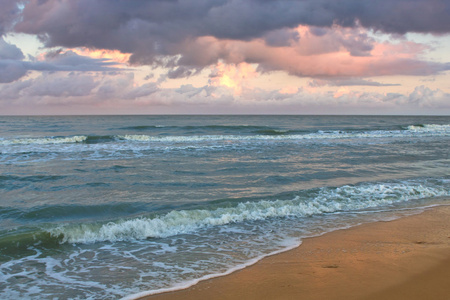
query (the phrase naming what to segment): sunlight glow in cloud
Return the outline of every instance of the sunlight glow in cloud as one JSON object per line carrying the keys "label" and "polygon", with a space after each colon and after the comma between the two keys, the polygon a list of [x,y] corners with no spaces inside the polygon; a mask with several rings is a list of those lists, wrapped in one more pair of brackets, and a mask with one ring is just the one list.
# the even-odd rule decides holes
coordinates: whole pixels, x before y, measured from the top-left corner
{"label": "sunlight glow in cloud", "polygon": [[86,56],[97,59],[105,59],[113,61],[125,65],[129,61],[131,54],[132,53],[123,53],[117,50],[97,49],[91,49],[84,47],[79,47],[81,48],[77,48],[69,49],[72,51],[76,53],[81,56]]}
{"label": "sunlight glow in cloud", "polygon": [[296,87],[290,86],[285,86],[287,87],[283,87],[279,92],[281,94],[295,94],[300,90]]}
{"label": "sunlight glow in cloud", "polygon": [[213,86],[224,86],[229,88],[234,91],[234,95],[241,95],[243,87],[247,87],[246,84],[249,79],[256,78],[258,74],[251,64],[243,62],[236,65],[234,64],[225,64],[220,62],[213,68],[213,72],[211,76],[210,83]]}

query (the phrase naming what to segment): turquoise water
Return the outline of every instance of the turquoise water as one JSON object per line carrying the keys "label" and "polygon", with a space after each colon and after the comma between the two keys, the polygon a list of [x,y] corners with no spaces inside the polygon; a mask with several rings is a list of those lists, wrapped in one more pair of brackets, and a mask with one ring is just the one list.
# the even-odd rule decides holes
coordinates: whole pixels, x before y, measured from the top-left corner
{"label": "turquoise water", "polygon": [[450,117],[287,116],[65,116],[61,117],[0,117],[0,298],[28,298],[117,299],[178,288],[249,265],[265,256],[300,245],[302,238],[371,221],[395,218],[431,205],[446,204],[450,191]]}

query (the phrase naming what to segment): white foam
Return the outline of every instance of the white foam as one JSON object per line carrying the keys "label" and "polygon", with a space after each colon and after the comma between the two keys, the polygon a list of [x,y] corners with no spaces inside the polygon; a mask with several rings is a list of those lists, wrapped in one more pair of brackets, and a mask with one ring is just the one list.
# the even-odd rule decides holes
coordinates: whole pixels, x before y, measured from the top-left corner
{"label": "white foam", "polygon": [[87,138],[87,136],[74,136],[70,137],[53,137],[31,138],[26,138],[10,139],[2,140],[0,141],[0,145],[30,145],[34,144],[36,145],[55,144],[78,143],[84,142]]}
{"label": "white foam", "polygon": [[[121,135],[117,136],[118,140],[135,142],[172,143],[194,143],[218,141],[249,141],[288,140],[338,139],[369,138],[378,138],[395,137],[393,138],[416,136],[450,136],[450,125],[427,124],[418,126],[413,125],[408,126],[406,130],[394,130],[388,131],[384,130],[357,132],[359,131],[319,131],[314,133],[304,134],[268,135],[203,135],[181,136],[161,136],[139,135]],[[10,139],[0,138],[0,145],[6,146],[23,145],[45,145],[62,144],[81,143],[87,140],[88,136],[83,135],[66,137],[50,137],[28,138],[16,138]],[[283,131],[278,132],[283,133]]]}
{"label": "white foam", "polygon": [[119,136],[119,139],[140,142],[158,142],[179,143],[194,142],[217,141],[241,141],[264,140],[300,140],[323,139],[337,139],[360,138],[406,137],[413,136],[431,136],[450,136],[450,125],[445,125],[427,124],[429,125],[417,126],[409,125],[407,130],[393,130],[389,131],[383,130],[359,132],[345,131],[319,131],[315,133],[287,135],[207,135],[185,136],[166,136],[128,135]]}
{"label": "white foam", "polygon": [[422,126],[418,126],[414,125],[408,126],[408,130],[412,132],[418,132],[418,133],[422,132],[431,133],[429,132],[440,133],[449,133],[450,131],[450,125],[448,124],[444,125],[430,124],[426,124]]}
{"label": "white foam", "polygon": [[93,243],[105,241],[117,241],[136,240],[150,238],[162,238],[180,234],[190,233],[200,228],[211,226],[217,226],[240,222],[260,220],[271,218],[293,216],[299,217],[346,211],[354,211],[364,209],[380,207],[410,200],[450,195],[450,191],[442,187],[432,187],[414,183],[386,183],[355,186],[345,186],[337,188],[322,188],[313,196],[307,199],[297,196],[290,200],[263,200],[255,202],[242,202],[233,207],[224,207],[213,209],[172,211],[164,215],[153,218],[138,218],[102,224],[94,224],[72,225],[58,227],[51,230],[51,234],[55,236],[62,236],[63,242],[74,243]]}
{"label": "white foam", "polygon": [[271,253],[254,258],[243,263],[230,268],[225,271],[221,273],[209,274],[196,279],[191,280],[182,282],[168,288],[164,288],[142,292],[130,295],[122,298],[122,300],[132,300],[141,298],[147,296],[163,293],[186,289],[199,283],[199,282],[214,278],[219,277],[225,276],[248,267],[255,264],[259,261],[266,257],[278,254],[296,248],[301,245],[301,241],[297,239],[292,239],[288,240],[285,240],[285,247],[279,250],[271,252]]}

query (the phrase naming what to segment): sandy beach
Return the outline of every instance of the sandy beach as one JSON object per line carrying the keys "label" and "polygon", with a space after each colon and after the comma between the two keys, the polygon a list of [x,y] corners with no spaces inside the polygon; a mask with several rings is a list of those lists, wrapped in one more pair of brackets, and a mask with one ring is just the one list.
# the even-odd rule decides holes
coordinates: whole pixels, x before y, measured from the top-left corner
{"label": "sandy beach", "polygon": [[450,299],[450,206],[441,206],[428,209],[422,213],[387,222],[370,223],[347,229],[331,232],[319,237],[305,239],[300,247],[287,252],[265,258],[254,265],[226,276],[203,281],[196,285],[184,290],[149,296],[141,299],[163,300],[178,299],[345,299],[426,299],[443,300]]}

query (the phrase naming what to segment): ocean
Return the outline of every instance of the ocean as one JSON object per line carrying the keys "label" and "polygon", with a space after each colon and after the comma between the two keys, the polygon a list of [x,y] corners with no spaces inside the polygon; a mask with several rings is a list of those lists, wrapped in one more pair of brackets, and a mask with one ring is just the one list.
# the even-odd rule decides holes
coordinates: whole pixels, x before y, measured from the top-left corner
{"label": "ocean", "polygon": [[203,279],[219,276],[250,265],[269,255],[288,250],[301,244],[302,239],[369,222],[394,219],[419,212],[427,207],[450,203],[450,117],[424,116],[32,116],[0,116],[0,299],[132,299],[139,296],[187,287]]}

